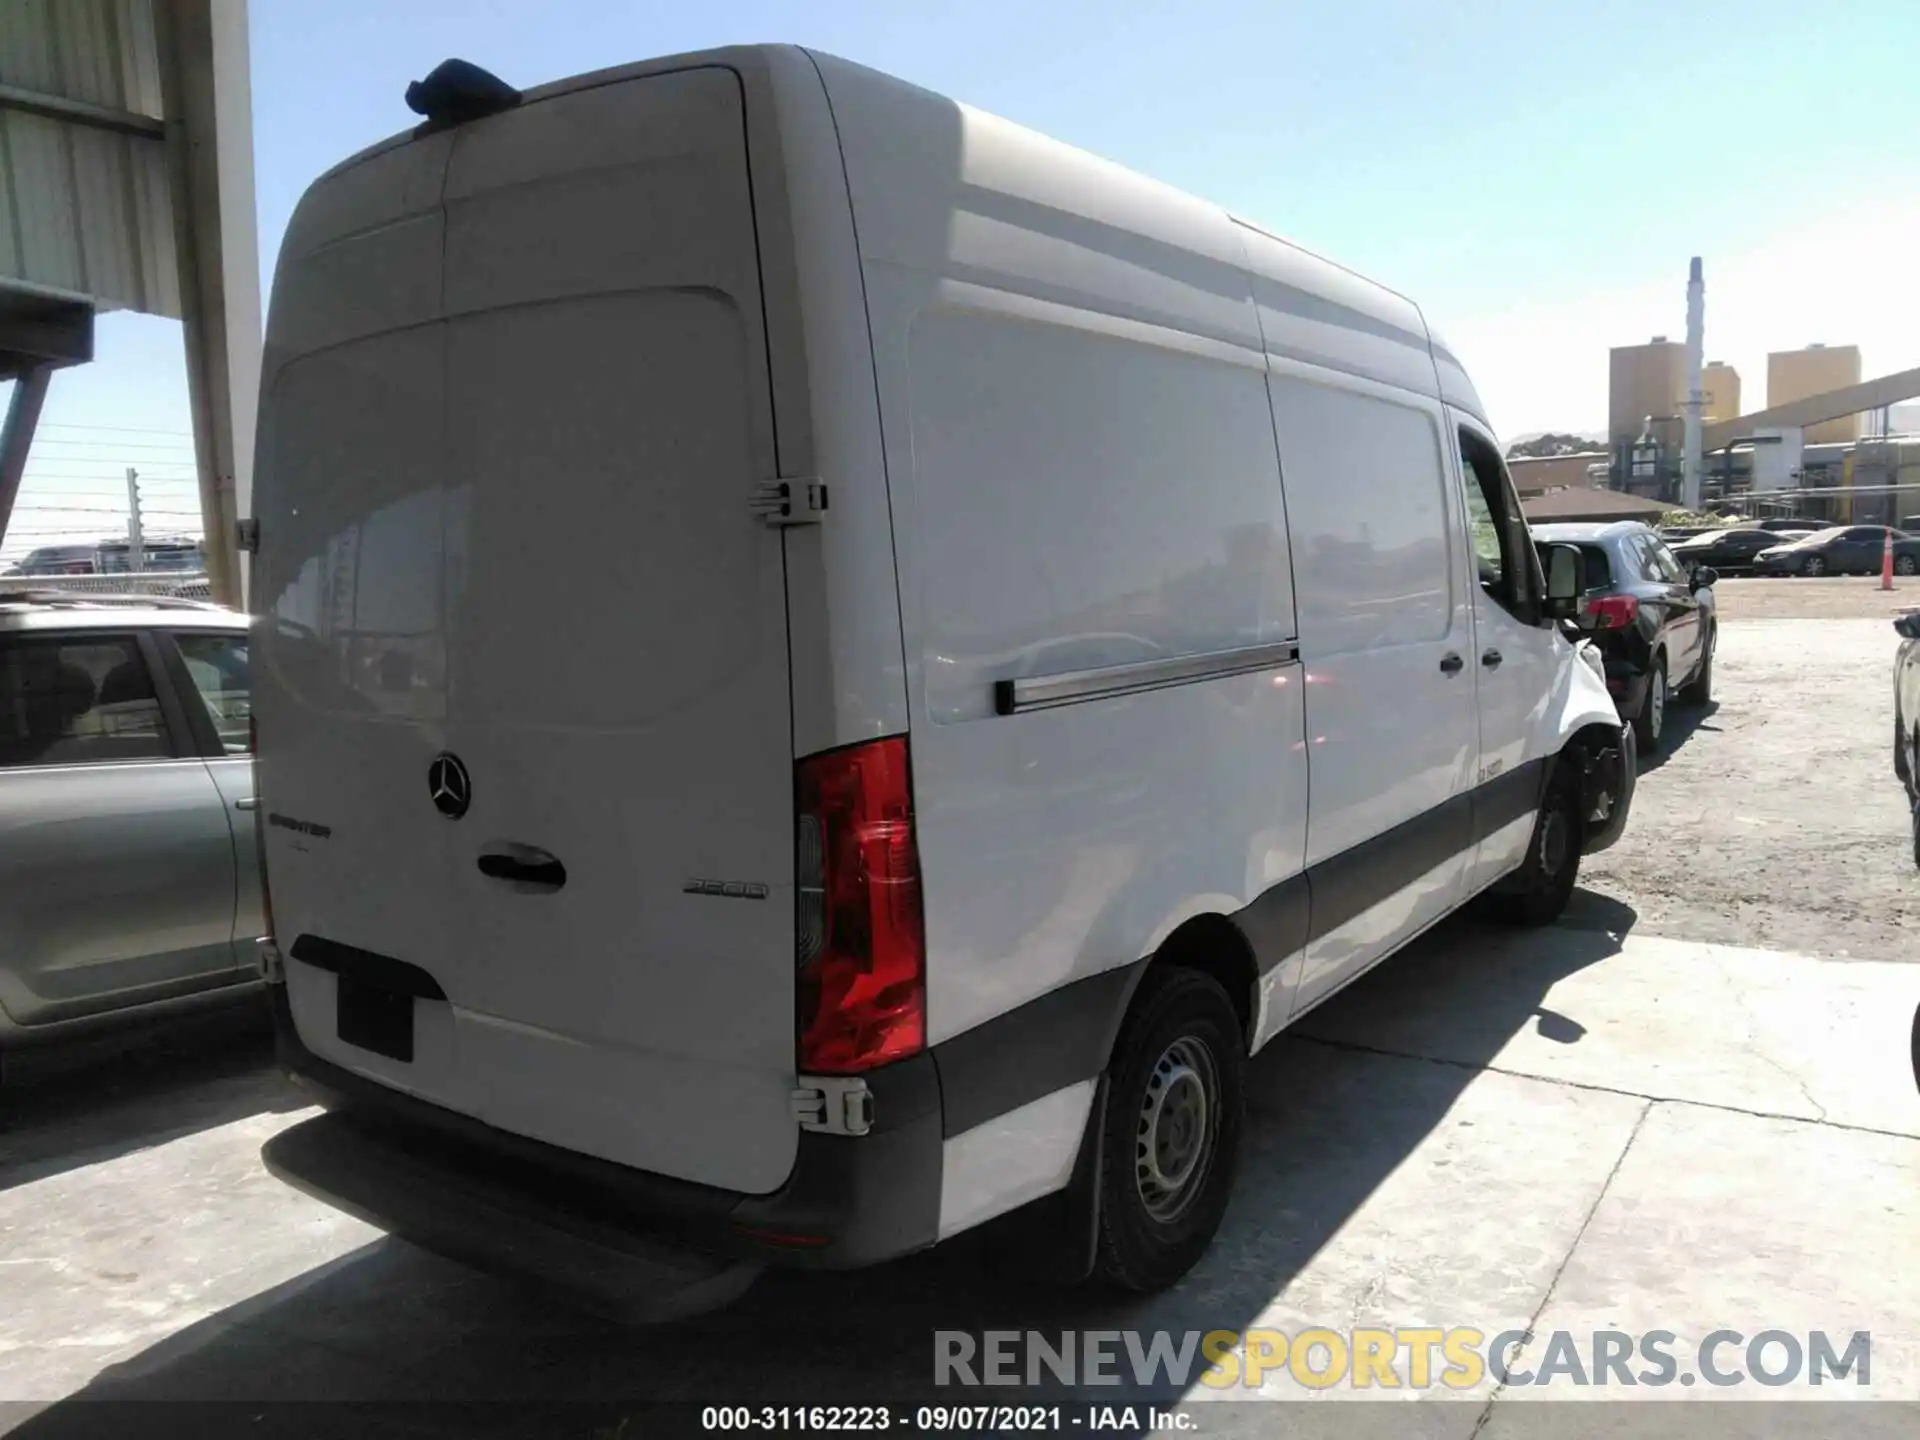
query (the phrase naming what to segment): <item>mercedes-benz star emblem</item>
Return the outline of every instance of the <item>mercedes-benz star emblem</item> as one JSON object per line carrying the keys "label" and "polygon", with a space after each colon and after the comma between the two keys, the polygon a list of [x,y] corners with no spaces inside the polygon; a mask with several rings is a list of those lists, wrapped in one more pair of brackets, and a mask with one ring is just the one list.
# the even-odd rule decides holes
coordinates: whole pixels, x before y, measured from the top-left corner
{"label": "mercedes-benz star emblem", "polygon": [[435,757],[429,768],[430,799],[442,815],[450,819],[458,819],[466,813],[471,801],[471,781],[465,766],[457,756],[444,752]]}

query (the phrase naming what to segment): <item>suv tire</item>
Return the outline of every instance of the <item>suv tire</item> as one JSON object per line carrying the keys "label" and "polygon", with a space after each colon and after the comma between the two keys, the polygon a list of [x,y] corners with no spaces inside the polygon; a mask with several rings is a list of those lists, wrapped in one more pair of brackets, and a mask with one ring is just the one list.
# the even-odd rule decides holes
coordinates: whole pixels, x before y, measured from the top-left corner
{"label": "suv tire", "polygon": [[1683,690],[1680,697],[1687,705],[1704,706],[1711,703],[1714,653],[1717,648],[1717,627],[1708,630],[1705,645],[1705,653],[1693,678]]}
{"label": "suv tire", "polygon": [[1632,721],[1640,754],[1644,757],[1657,753],[1665,725],[1665,714],[1668,697],[1666,659],[1664,653],[1656,653],[1644,698],[1638,712]]}

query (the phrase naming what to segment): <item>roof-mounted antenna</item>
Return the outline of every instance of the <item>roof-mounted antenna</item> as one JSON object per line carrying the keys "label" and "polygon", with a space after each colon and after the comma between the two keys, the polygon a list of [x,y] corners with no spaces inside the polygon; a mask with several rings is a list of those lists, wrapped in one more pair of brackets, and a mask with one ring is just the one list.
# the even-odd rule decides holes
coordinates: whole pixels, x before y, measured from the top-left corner
{"label": "roof-mounted antenna", "polygon": [[434,68],[425,79],[408,84],[404,99],[409,108],[426,119],[422,132],[459,125],[519,106],[523,99],[522,93],[491,73],[471,63],[457,58],[446,60]]}

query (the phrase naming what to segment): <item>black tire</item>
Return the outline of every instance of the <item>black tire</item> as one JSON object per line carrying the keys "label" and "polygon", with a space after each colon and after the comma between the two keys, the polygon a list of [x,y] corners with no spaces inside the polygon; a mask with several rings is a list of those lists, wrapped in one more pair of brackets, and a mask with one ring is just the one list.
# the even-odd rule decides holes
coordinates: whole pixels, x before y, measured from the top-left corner
{"label": "black tire", "polygon": [[1584,828],[1578,778],[1571,769],[1558,765],[1536,817],[1534,830],[1522,867],[1487,895],[1489,917],[1511,925],[1542,926],[1555,921],[1564,912],[1577,882]]}
{"label": "black tire", "polygon": [[1916,1007],[1910,1043],[1912,1066],[1917,1087],[1920,1087],[1920,1007]]}
{"label": "black tire", "polygon": [[1893,563],[1894,573],[1898,575],[1911,576],[1920,571],[1920,561],[1911,555],[1895,555]]}
{"label": "black tire", "polygon": [[1679,698],[1685,703],[1692,706],[1705,706],[1711,702],[1714,652],[1717,647],[1717,630],[1710,629],[1705,640],[1705,654],[1693,678],[1683,690]]}
{"label": "black tire", "polygon": [[1798,573],[1810,578],[1822,577],[1828,569],[1825,559],[1817,555],[1808,557],[1803,563]]}
{"label": "black tire", "polygon": [[1897,713],[1894,720],[1893,755],[1893,767],[1896,777],[1903,785],[1908,787],[1909,797],[1913,798],[1915,788],[1907,757],[1907,738],[1903,719]]}
{"label": "black tire", "polygon": [[1668,697],[1666,660],[1664,654],[1656,652],[1643,701],[1632,722],[1639,751],[1643,757],[1657,753],[1665,727],[1665,713]]}
{"label": "black tire", "polygon": [[1111,1288],[1142,1293],[1164,1290],[1184,1276],[1207,1250],[1219,1228],[1231,1193],[1243,1121],[1245,1041],[1238,1015],[1218,981],[1200,971],[1174,966],[1150,967],[1121,1029],[1110,1064],[1099,1190],[1099,1230],[1092,1281]]}
{"label": "black tire", "polygon": [[1915,800],[1912,809],[1913,855],[1916,868],[1920,870],[1920,800]]}

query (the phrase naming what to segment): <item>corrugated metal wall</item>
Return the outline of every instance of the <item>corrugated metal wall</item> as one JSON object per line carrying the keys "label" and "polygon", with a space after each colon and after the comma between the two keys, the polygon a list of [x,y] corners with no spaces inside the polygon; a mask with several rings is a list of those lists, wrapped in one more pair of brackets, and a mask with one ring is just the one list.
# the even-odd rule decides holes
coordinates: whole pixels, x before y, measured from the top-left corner
{"label": "corrugated metal wall", "polygon": [[[179,318],[180,301],[164,142],[0,108],[0,276],[93,296],[100,309],[129,308]],[[152,0],[0,0],[0,85],[157,118],[163,111]]]}

